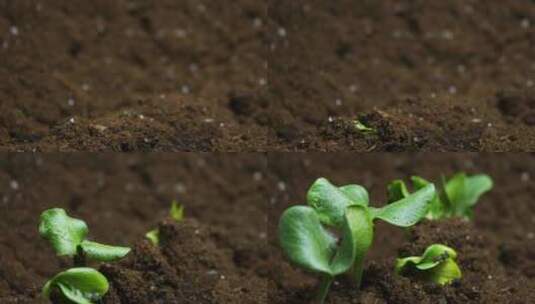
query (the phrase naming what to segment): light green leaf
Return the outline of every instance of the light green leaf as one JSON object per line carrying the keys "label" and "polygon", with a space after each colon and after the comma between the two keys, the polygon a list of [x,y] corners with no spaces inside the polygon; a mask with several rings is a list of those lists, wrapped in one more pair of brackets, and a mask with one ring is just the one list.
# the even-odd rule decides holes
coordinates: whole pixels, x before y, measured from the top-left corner
{"label": "light green leaf", "polygon": [[316,212],[313,208],[306,206],[295,206],[288,209],[282,214],[279,224],[279,238],[280,244],[287,257],[294,263],[310,271],[331,274],[330,264],[331,258],[334,252],[333,250],[336,244],[336,239],[327,232],[322,226],[319,218]]}
{"label": "light green leaf", "polygon": [[477,202],[480,196],[491,189],[493,186],[493,181],[488,175],[478,175],[468,176],[464,173],[459,173],[448,181],[445,186],[445,192],[450,204],[453,208],[453,215],[462,216],[469,216],[469,211]]}
{"label": "light green leaf", "polygon": [[83,268],[73,268],[58,274],[44,285],[42,293],[45,298],[49,298],[51,293],[54,288],[59,288],[63,296],[78,304],[87,304],[102,298],[107,293],[109,288],[109,284],[105,276],[93,268],[81,267]]}
{"label": "light green leaf", "polygon": [[340,192],[341,191],[355,204],[363,206],[368,206],[369,202],[369,195],[367,191],[363,186],[355,184],[350,184],[352,185],[347,185],[339,187]]}
{"label": "light green leaf", "polygon": [[176,222],[180,222],[183,219],[184,215],[184,209],[183,205],[175,201],[173,201],[171,205],[170,214],[171,218],[175,220]]}
{"label": "light green leaf", "polygon": [[146,238],[149,239],[149,240],[152,244],[156,246],[159,245],[160,240],[159,237],[159,229],[153,229],[145,234]]}
{"label": "light green leaf", "polygon": [[114,261],[122,258],[130,252],[130,248],[127,247],[113,246],[102,244],[95,242],[84,240],[80,245],[82,248],[85,255],[89,258],[97,261],[108,262]]}
{"label": "light green leaf", "polygon": [[405,184],[402,180],[394,180],[389,184],[387,188],[388,194],[388,203],[392,203],[393,202],[398,201],[406,197],[410,194]]}
{"label": "light green leaf", "polygon": [[433,244],[427,248],[422,256],[415,256],[397,259],[396,261],[395,272],[399,274],[404,274],[411,268],[419,271],[419,276],[423,278],[424,280],[444,285],[449,283],[455,279],[461,278],[461,271],[455,261],[457,254],[453,249],[447,246],[439,244]]}
{"label": "light green leaf", "polygon": [[[359,202],[353,201],[350,197],[358,197],[360,200],[363,196],[360,190],[356,190],[355,186],[350,186],[343,191],[329,182],[326,178],[319,178],[311,186],[307,194],[307,201],[310,206],[314,208],[318,215],[321,222],[328,225],[340,228],[343,224],[346,207],[352,205],[359,204]],[[349,197],[346,193],[350,193]]]}
{"label": "light green leaf", "polygon": [[462,273],[457,263],[452,259],[448,259],[434,268],[430,269],[429,274],[429,278],[428,280],[436,283],[441,285],[445,285],[450,283],[454,280],[462,278]]}
{"label": "light green leaf", "polygon": [[40,235],[51,243],[58,256],[74,256],[77,252],[77,247],[85,238],[88,232],[88,228],[85,222],[68,216],[64,209],[58,208],[45,210],[41,215],[40,220],[39,231]]}
{"label": "light green leaf", "polygon": [[427,213],[429,206],[429,204],[435,194],[435,188],[433,184],[429,184],[423,188],[411,194],[405,198],[387,205],[381,208],[370,208],[373,218],[379,218],[391,224],[403,227],[412,226],[422,219]]}

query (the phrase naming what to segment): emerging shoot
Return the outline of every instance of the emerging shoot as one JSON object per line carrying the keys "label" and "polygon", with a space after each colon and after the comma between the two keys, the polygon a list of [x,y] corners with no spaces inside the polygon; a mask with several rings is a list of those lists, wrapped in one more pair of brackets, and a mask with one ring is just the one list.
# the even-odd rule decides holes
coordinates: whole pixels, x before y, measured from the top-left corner
{"label": "emerging shoot", "polygon": [[367,190],[359,185],[347,185],[339,187],[334,186],[326,178],[319,178],[313,183],[307,194],[307,201],[309,206],[292,206],[282,214],[279,224],[279,239],[283,250],[290,261],[306,270],[320,274],[322,279],[317,298],[318,303],[324,302],[334,277],[346,272],[350,272],[355,281],[356,287],[360,286],[362,275],[364,258],[373,241],[373,220],[379,219],[400,227],[410,227],[425,217],[428,211],[428,206],[435,193],[434,185],[430,184],[400,200],[379,208],[369,207],[369,198]]}
{"label": "emerging shoot", "polygon": [[[179,222],[183,219],[184,215],[184,209],[183,205],[175,201],[173,201],[170,208],[169,215],[171,218],[177,222]],[[154,245],[159,245],[160,241],[159,235],[159,231],[157,228],[150,231],[145,234],[146,238]]]}
{"label": "emerging shoot", "polygon": [[370,134],[376,134],[377,132],[378,131],[374,128],[368,126],[363,123],[359,120],[358,119],[353,121],[354,126],[356,130],[357,130],[363,134],[367,135]]}
{"label": "emerging shoot", "polygon": [[397,259],[395,267],[395,272],[400,275],[413,276],[427,282],[431,282],[442,285],[450,284],[453,280],[460,279],[462,275],[461,271],[456,262],[457,254],[454,249],[440,244],[433,244],[426,249],[422,256],[415,256]]}
{"label": "emerging shoot", "polygon": [[[485,174],[468,176],[464,173],[458,173],[450,179],[443,182],[443,190],[437,193],[433,199],[428,213],[426,217],[432,220],[453,217],[462,217],[468,219],[473,218],[473,208],[478,201],[481,195],[492,189],[493,185],[492,179]],[[395,201],[408,196],[409,192],[404,182],[400,180],[395,180],[389,186],[389,201]],[[421,189],[430,183],[426,180],[414,175],[411,179],[415,190]]]}

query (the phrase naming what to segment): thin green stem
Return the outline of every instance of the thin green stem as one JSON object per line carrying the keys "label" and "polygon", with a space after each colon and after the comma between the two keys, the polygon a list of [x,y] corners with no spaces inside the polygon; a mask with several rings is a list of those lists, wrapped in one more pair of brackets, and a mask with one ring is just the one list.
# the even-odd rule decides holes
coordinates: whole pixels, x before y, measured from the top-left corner
{"label": "thin green stem", "polygon": [[316,298],[316,302],[314,302],[318,304],[322,304],[325,302],[330,286],[332,283],[334,279],[335,278],[329,275],[324,275],[324,276],[321,280],[320,284],[318,288],[318,292]]}
{"label": "thin green stem", "polygon": [[362,281],[363,270],[364,262],[364,255],[357,257],[353,266],[353,277],[355,281],[355,286],[356,284],[357,289],[361,289],[360,288]]}

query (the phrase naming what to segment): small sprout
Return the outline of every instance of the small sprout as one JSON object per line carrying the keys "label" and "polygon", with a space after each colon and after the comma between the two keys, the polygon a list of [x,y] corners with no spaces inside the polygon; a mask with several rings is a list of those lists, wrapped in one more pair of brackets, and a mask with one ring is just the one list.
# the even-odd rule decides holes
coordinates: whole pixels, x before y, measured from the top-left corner
{"label": "small sprout", "polygon": [[[183,205],[175,201],[173,201],[169,212],[170,217],[177,222],[179,222],[183,219],[184,215],[184,209]],[[160,241],[159,235],[159,231],[157,228],[150,231],[145,234],[146,238],[155,246],[159,245]]]}
{"label": "small sprout", "polygon": [[[473,207],[478,201],[480,196],[492,189],[493,185],[492,179],[487,175],[476,175],[468,176],[464,173],[458,173],[447,181],[443,181],[443,191],[436,194],[432,200],[430,208],[426,217],[433,220],[438,219],[452,217],[463,217],[469,219],[473,217]],[[389,186],[389,201],[394,201],[407,196],[409,193],[403,181],[395,180]],[[414,175],[411,179],[415,190],[421,189],[430,183],[426,180]]]}
{"label": "small sprout", "polygon": [[80,267],[82,268],[72,268],[58,274],[48,281],[43,288],[42,293],[45,298],[50,298],[52,297],[60,303],[91,304],[102,299],[109,289],[109,283],[105,276],[98,271],[92,268]]}
{"label": "small sprout", "polygon": [[117,260],[129,254],[130,248],[126,247],[111,246],[98,243],[87,240],[88,228],[84,221],[74,218],[68,216],[64,209],[58,208],[45,210],[41,215],[39,229],[40,235],[51,243],[58,256],[66,256],[73,257],[76,265],[85,266],[85,257],[98,261],[107,262]]}
{"label": "small sprout", "polygon": [[430,184],[405,198],[380,208],[368,207],[369,199],[367,190],[359,185],[334,186],[326,178],[319,178],[313,183],[307,194],[308,206],[292,206],[282,214],[279,224],[279,238],[282,249],[291,262],[309,271],[321,274],[322,280],[317,297],[319,304],[324,302],[331,284],[335,276],[350,271],[358,288],[361,282],[364,258],[373,241],[373,219],[380,219],[397,226],[406,227],[414,225],[424,217],[428,210],[428,204],[435,192],[434,186]]}
{"label": "small sprout", "polygon": [[431,282],[442,285],[450,284],[453,280],[460,279],[462,276],[461,270],[456,262],[457,254],[454,249],[440,244],[433,244],[426,249],[422,256],[415,256],[397,259],[395,267],[395,273],[402,275],[412,275],[426,282]]}
{"label": "small sprout", "polygon": [[355,129],[359,131],[364,134],[376,134],[377,132],[377,130],[376,129],[365,125],[365,124],[358,120],[355,120],[353,121]]}

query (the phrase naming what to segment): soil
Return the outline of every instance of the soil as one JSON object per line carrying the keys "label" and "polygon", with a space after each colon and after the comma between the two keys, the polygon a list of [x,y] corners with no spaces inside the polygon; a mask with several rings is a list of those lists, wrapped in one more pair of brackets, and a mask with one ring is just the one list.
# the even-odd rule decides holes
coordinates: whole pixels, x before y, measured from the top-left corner
{"label": "soil", "polygon": [[[269,303],[286,303],[299,304],[310,303],[318,283],[316,275],[304,272],[293,266],[284,257],[277,243],[277,222],[283,210],[292,205],[305,203],[305,193],[312,182],[319,176],[327,177],[336,184],[360,183],[370,190],[371,205],[380,206],[386,199],[386,186],[392,179],[409,177],[416,174],[439,182],[442,175],[450,176],[459,171],[490,174],[496,184],[492,191],[484,195],[475,209],[475,218],[473,222],[465,222],[458,219],[420,223],[412,229],[404,230],[377,220],[375,227],[374,242],[366,260],[362,290],[356,290],[347,277],[339,276],[330,291],[327,303],[529,303],[535,302],[535,279],[534,275],[535,259],[535,237],[533,229],[535,209],[532,199],[535,189],[533,178],[535,171],[535,158],[528,154],[485,154],[455,153],[389,154],[311,153],[307,154],[268,154],[268,166],[276,178],[278,191],[271,195],[268,225],[271,269],[268,278]],[[456,249],[459,254],[458,261],[463,273],[461,280],[443,288],[408,277],[397,276],[393,272],[395,258],[399,256],[420,255],[431,243],[443,243]]]}
{"label": "soil", "polygon": [[[43,3],[31,0],[11,1],[0,1],[0,146],[2,150],[45,151],[267,151],[349,151],[535,151],[535,53],[535,5],[532,0],[502,1],[343,0],[335,1],[317,0],[271,1],[237,0],[230,3],[190,0],[99,0],[81,3],[64,0]],[[374,134],[364,134],[353,127],[356,118],[375,129]]]}

